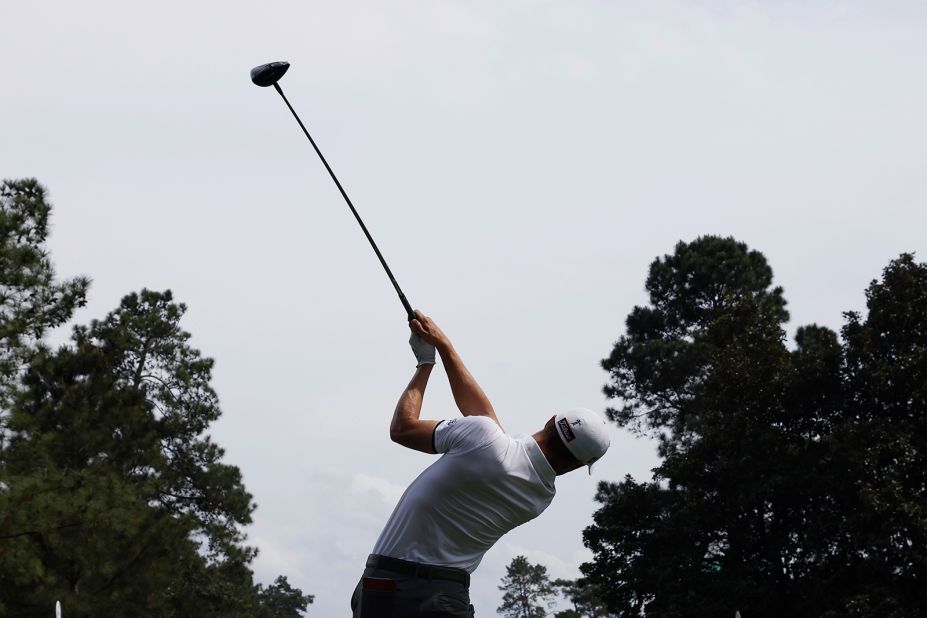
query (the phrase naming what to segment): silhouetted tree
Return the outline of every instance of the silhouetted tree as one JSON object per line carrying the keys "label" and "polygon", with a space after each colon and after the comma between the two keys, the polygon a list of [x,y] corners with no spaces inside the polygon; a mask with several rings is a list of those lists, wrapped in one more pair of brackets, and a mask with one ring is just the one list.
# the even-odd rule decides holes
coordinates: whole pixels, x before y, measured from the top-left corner
{"label": "silhouetted tree", "polygon": [[611,618],[612,614],[608,610],[602,598],[602,592],[597,585],[580,578],[575,580],[557,579],[553,583],[560,593],[573,605],[572,609],[561,611],[555,614],[555,618]]}
{"label": "silhouetted tree", "polygon": [[635,308],[627,318],[627,330],[603,364],[611,379],[604,391],[619,404],[607,412],[619,425],[658,437],[662,461],[651,482],[601,483],[596,499],[602,504],[584,538],[596,558],[582,568],[588,580],[599,586],[610,611],[623,615],[683,616],[732,614],[738,608],[747,616],[916,616],[927,603],[921,582],[924,577],[925,466],[927,358],[927,267],[906,254],[888,266],[882,280],[869,286],[867,320],[849,313],[842,344],[834,332],[816,325],[798,329],[792,351],[786,346],[783,325],[788,318],[781,288],[772,287],[772,272],[763,256],[730,238],[703,237],[652,263],[646,285],[651,304]]}
{"label": "silhouetted tree", "polygon": [[48,616],[55,600],[60,599],[69,617],[110,616],[213,617],[298,615],[311,600],[281,578],[267,589],[255,585],[249,565],[256,552],[245,544],[241,528],[250,522],[254,506],[237,468],[222,461],[223,452],[205,433],[220,414],[217,396],[210,385],[213,362],[188,345],[190,336],[179,326],[186,307],[174,302],[170,292],[144,291],[126,296],[115,311],[90,325],[75,327],[70,343],[53,350],[43,344],[42,335],[49,328],[66,322],[82,302],[87,280],[55,284],[43,245],[49,209],[40,186],[31,181],[4,184],[0,221],[8,225],[0,239],[0,325],[3,329],[3,417],[7,439],[0,443],[0,615]]}
{"label": "silhouetted tree", "polygon": [[82,277],[61,281],[56,281],[54,269],[46,249],[46,244],[51,206],[47,201],[45,189],[34,179],[6,180],[0,183],[0,414],[7,408],[11,391],[24,366],[39,347],[45,332],[66,322],[76,308],[84,305],[89,281]]}
{"label": "silhouetted tree", "polygon": [[507,618],[541,618],[546,616],[548,609],[553,606],[553,599],[555,595],[555,590],[548,576],[546,567],[540,564],[530,564],[525,556],[516,556],[507,567],[507,573],[498,589],[504,593],[502,603],[496,611]]}
{"label": "silhouetted tree", "polygon": [[303,595],[301,591],[290,586],[285,576],[279,576],[274,583],[267,587],[258,586],[259,601],[261,606],[261,612],[258,618],[300,618],[315,598],[311,595]]}

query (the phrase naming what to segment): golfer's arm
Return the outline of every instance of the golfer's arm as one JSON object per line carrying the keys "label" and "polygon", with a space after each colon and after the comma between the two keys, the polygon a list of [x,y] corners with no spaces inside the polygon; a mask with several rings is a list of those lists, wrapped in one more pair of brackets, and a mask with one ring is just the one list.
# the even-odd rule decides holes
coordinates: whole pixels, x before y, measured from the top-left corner
{"label": "golfer's arm", "polygon": [[412,379],[402,394],[396,406],[390,426],[390,436],[391,440],[408,448],[428,453],[434,453],[432,441],[434,430],[439,421],[431,420],[419,420],[425,391],[429,377],[434,366],[429,363],[418,367]]}
{"label": "golfer's arm", "polygon": [[498,419],[489,400],[477,382],[467,369],[451,343],[439,345],[438,350],[445,368],[455,401],[461,413],[465,416],[489,416],[498,424]]}

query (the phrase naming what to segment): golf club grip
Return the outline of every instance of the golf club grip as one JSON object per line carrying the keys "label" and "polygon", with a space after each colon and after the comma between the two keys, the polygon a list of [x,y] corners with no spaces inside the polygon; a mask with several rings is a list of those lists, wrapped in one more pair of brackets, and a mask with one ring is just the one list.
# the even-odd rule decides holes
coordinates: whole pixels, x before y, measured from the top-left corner
{"label": "golf club grip", "polygon": [[[410,304],[404,295],[399,290],[400,299],[407,313],[408,322],[416,318],[415,313]],[[398,291],[398,284],[397,289]]]}
{"label": "golf club grip", "polygon": [[367,228],[343,187],[325,158],[296,112],[284,94],[279,84],[275,82],[273,86],[280,95],[310,142],[341,194],[361,228],[394,287],[406,312],[409,321],[415,318],[415,313],[400,287]]}

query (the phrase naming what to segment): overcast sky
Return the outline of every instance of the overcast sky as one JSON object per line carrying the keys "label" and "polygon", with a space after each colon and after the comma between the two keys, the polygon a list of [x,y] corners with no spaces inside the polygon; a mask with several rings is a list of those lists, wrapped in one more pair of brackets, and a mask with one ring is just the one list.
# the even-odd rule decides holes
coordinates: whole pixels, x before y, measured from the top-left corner
{"label": "overcast sky", "polygon": [[[260,582],[282,574],[317,599],[309,615],[341,617],[374,541],[403,488],[434,459],[390,443],[387,430],[393,406],[414,368],[402,307],[342,199],[278,96],[249,82],[250,67],[281,58],[293,64],[282,85],[351,196],[411,301],[445,327],[511,433],[532,433],[555,411],[577,404],[604,410],[602,358],[607,356],[632,306],[647,301],[642,288],[648,264],[680,241],[706,234],[732,235],[766,254],[790,304],[790,332],[811,321],[839,329],[842,311],[864,309],[864,288],[894,256],[927,246],[927,79],[927,5],[921,2],[818,2],[364,1],[317,2],[6,2],[0,5],[0,178],[36,177],[49,189],[55,206],[50,249],[61,276],[91,275],[90,301],[76,321],[101,317],[131,290],[169,288],[190,308],[184,324],[203,353],[216,359],[215,382],[225,414],[211,431],[259,503],[248,538],[261,552],[254,566]],[[579,471],[558,479],[558,498],[540,518],[505,536],[486,556],[470,590],[479,616],[494,616],[505,565],[518,553],[545,564],[554,577],[574,577],[585,558],[580,532],[592,521],[594,488],[600,480],[645,479],[657,461],[653,444],[614,427],[612,448],[590,477]],[[442,371],[436,371],[422,416],[451,419],[456,412]]]}

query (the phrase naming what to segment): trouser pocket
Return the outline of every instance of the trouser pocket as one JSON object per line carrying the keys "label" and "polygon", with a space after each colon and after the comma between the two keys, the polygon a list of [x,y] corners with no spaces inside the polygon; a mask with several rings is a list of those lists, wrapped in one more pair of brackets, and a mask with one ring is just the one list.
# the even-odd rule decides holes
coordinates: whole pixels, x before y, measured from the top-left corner
{"label": "trouser pocket", "polygon": [[470,618],[474,616],[473,606],[469,604],[469,593],[465,591],[460,593],[440,592],[429,597],[421,607],[419,615],[423,618]]}

